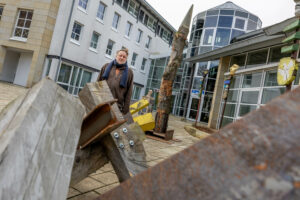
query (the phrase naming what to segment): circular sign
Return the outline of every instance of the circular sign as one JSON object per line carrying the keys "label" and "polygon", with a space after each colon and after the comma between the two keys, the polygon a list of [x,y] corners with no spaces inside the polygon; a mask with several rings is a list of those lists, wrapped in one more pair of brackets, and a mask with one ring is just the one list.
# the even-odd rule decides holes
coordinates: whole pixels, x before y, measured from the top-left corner
{"label": "circular sign", "polygon": [[298,70],[298,66],[297,62],[293,59],[289,57],[287,57],[281,59],[278,67],[277,80],[278,84],[281,85],[288,85],[292,83],[292,82],[295,78],[296,74],[296,70]]}

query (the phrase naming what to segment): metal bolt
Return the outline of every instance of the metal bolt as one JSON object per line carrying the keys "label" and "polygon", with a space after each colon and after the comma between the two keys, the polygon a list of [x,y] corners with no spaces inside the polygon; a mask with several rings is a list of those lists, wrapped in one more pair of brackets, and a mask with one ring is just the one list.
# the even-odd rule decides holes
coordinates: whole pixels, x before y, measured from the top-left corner
{"label": "metal bolt", "polygon": [[120,143],[119,146],[122,150],[124,147],[125,147],[123,143]]}
{"label": "metal bolt", "polygon": [[123,128],[123,133],[127,133],[127,131],[128,133],[127,128]]}
{"label": "metal bolt", "polygon": [[117,140],[119,138],[119,134],[116,132],[115,131],[114,136]]}
{"label": "metal bolt", "polygon": [[134,141],[132,140],[129,141],[130,146],[133,146],[134,145]]}

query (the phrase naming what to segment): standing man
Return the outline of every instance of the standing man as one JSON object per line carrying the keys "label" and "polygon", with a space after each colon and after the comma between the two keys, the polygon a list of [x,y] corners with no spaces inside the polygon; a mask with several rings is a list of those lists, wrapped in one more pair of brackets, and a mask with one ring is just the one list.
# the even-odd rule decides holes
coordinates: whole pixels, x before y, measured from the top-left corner
{"label": "standing man", "polygon": [[102,67],[99,75],[97,79],[97,81],[99,81],[106,80],[109,87],[114,98],[118,100],[117,103],[119,108],[123,115],[125,115],[130,112],[129,111],[130,102],[132,93],[133,83],[133,74],[132,70],[128,67],[127,62],[128,53],[128,49],[120,49],[122,50],[118,50],[116,54],[116,58],[111,62],[106,64]]}

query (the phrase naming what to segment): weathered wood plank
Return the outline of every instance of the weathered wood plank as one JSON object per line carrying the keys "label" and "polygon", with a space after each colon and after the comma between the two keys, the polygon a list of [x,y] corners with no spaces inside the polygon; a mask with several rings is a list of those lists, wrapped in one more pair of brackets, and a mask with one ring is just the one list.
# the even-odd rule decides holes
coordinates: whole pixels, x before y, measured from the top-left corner
{"label": "weathered wood plank", "polygon": [[69,94],[55,83],[48,79],[44,79],[31,89],[23,96],[19,98],[6,108],[0,115],[0,199],[65,199],[67,196],[72,167],[74,160],[76,148],[80,133],[80,128],[85,111],[80,101]]}
{"label": "weathered wood plank", "polygon": [[[145,137],[143,132],[137,124],[133,123],[134,124],[125,124],[111,133],[110,133],[116,146],[125,163],[126,167],[130,173],[134,175],[145,170],[147,168],[146,166],[145,151],[141,139]],[[79,98],[86,107],[88,113],[90,111],[96,106],[104,102],[109,101],[113,99],[113,97],[107,84],[105,80],[100,82],[92,83],[88,83],[79,94]],[[117,105],[115,104],[111,106],[113,111],[116,115],[118,120],[120,121],[124,119],[123,115],[119,110]],[[129,142],[131,139],[135,144],[130,147]],[[119,138],[114,138],[114,133],[118,133]],[[123,128],[127,128],[127,133],[123,134]],[[124,144],[124,148],[120,148],[120,143]]]}

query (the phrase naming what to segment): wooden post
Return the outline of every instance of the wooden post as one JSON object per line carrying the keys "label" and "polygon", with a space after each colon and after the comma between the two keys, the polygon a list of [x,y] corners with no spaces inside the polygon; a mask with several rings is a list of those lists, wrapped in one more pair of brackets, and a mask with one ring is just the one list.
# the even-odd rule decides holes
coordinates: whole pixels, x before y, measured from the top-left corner
{"label": "wooden post", "polygon": [[160,88],[158,104],[157,109],[157,113],[155,119],[156,126],[155,128],[155,132],[162,133],[166,133],[168,125],[168,121],[169,115],[171,111],[172,93],[172,87],[174,79],[176,75],[177,69],[181,63],[183,50],[186,44],[186,41],[192,16],[193,4],[188,12],[179,28],[178,32],[174,35],[173,40],[172,47],[172,51],[169,62],[164,72],[162,79]]}

